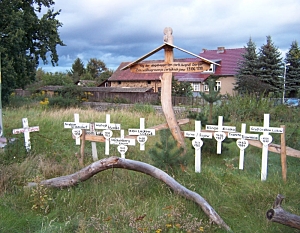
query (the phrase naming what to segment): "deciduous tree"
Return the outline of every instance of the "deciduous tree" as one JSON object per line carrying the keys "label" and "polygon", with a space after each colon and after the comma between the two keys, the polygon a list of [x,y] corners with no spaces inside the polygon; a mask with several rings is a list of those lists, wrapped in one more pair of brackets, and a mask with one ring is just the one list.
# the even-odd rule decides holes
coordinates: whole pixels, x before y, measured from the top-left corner
{"label": "deciduous tree", "polygon": [[[2,64],[2,98],[6,103],[10,94],[15,88],[23,88],[28,84],[35,80],[36,69],[41,59],[46,64],[49,58],[53,66],[57,65],[58,60],[58,56],[56,48],[59,45],[64,46],[63,42],[60,38],[58,30],[63,24],[56,19],[60,12],[49,8],[54,4],[54,0],[29,0],[25,1],[15,0],[2,0],[0,3],[0,49]],[[42,15],[42,8],[48,8],[47,12]]]}

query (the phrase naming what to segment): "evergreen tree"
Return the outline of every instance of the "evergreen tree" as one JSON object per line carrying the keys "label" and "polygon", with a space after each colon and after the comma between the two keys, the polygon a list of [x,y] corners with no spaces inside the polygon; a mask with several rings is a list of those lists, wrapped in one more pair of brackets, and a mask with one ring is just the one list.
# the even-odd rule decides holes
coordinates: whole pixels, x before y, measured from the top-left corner
{"label": "evergreen tree", "polygon": [[69,72],[69,74],[72,78],[75,83],[77,81],[84,75],[85,71],[84,64],[82,60],[79,58],[77,58],[72,65],[72,69]]}
{"label": "evergreen tree", "polygon": [[267,36],[267,43],[260,48],[260,49],[258,61],[259,70],[260,68],[259,76],[262,82],[263,82],[270,85],[270,88],[271,89],[267,90],[267,94],[272,91],[275,95],[276,94],[282,93],[283,85],[283,81],[282,76],[283,72],[282,67],[282,63],[281,54],[279,50],[274,44],[272,41],[271,36]]}
{"label": "evergreen tree", "polygon": [[168,171],[169,168],[173,169],[177,166],[186,164],[185,157],[186,156],[181,156],[183,152],[183,148],[178,148],[177,145],[176,141],[174,139],[171,135],[171,133],[169,129],[164,129],[159,132],[160,138],[160,139],[149,151],[150,158],[151,158],[155,166],[164,170]]}
{"label": "evergreen tree", "polygon": [[242,54],[243,59],[238,63],[238,69],[236,77],[236,81],[235,90],[236,90],[241,94],[259,92],[264,92],[266,88],[260,88],[263,86],[257,83],[261,83],[259,76],[258,57],[257,51],[256,50],[256,46],[252,39],[250,38],[247,44],[247,46],[244,46],[245,50],[245,54]]}
{"label": "evergreen tree", "polygon": [[291,46],[289,50],[286,55],[285,63],[289,65],[286,66],[286,82],[285,87],[286,93],[289,93],[289,97],[300,97],[300,90],[299,92],[300,86],[300,49],[298,45],[297,41],[293,41]]}
{"label": "evergreen tree", "polygon": [[213,103],[221,99],[222,95],[220,95],[220,89],[216,89],[216,81],[217,81],[219,77],[214,75],[210,75],[205,81],[206,85],[208,85],[209,89],[209,91],[208,93],[202,92],[200,92],[201,96],[205,100],[208,102],[209,102],[209,120],[208,118],[209,123],[212,123],[212,117],[213,107]]}

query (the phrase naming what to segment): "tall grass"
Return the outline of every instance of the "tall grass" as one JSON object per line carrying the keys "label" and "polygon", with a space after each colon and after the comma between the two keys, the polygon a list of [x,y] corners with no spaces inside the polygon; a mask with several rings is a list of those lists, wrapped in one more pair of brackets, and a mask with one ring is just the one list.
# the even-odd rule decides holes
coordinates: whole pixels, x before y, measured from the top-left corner
{"label": "tall grass", "polygon": [[[164,118],[153,111],[149,106],[143,107],[138,105],[129,110],[99,112],[92,109],[46,109],[35,107],[4,109],[4,130],[6,138],[16,138],[15,142],[8,145],[0,155],[0,232],[150,232],[224,232],[224,230],[210,224],[208,218],[196,204],[177,195],[163,183],[147,175],[122,169],[113,169],[102,172],[75,187],[60,190],[40,187],[34,189],[24,188],[29,181],[35,181],[69,174],[79,170],[80,166],[75,154],[80,152],[80,147],[76,146],[70,129],[63,129],[63,121],[74,121],[74,113],[79,113],[81,122],[105,122],[106,114],[110,114],[112,123],[120,123],[123,129],[139,127],[139,117],[145,118],[146,128],[166,122]],[[280,154],[269,153],[267,182],[260,182],[261,150],[250,146],[245,152],[245,161],[244,170],[238,170],[239,151],[234,142],[223,144],[228,148],[220,155],[202,151],[202,173],[194,173],[194,156],[188,160],[186,170],[182,171],[179,167],[168,171],[176,180],[189,189],[202,195],[221,216],[234,232],[298,232],[297,230],[275,223],[267,222],[265,215],[266,211],[271,208],[277,194],[281,193],[286,197],[282,207],[295,214],[300,214],[299,191],[299,171],[300,159],[288,157],[288,181],[284,183],[281,177]],[[238,114],[232,115],[231,109],[238,111],[237,101],[225,109],[219,108],[215,111],[228,113],[229,124],[238,126],[244,121],[260,124],[264,113],[276,110],[274,106],[267,109],[251,110],[259,113],[247,113],[245,109]],[[27,116],[30,126],[40,125],[40,131],[31,133],[32,150],[28,154],[24,146],[23,135],[12,135],[12,129],[22,127],[21,118]],[[153,164],[148,151],[159,139],[158,132],[156,137],[148,137],[145,151],[140,151],[138,146],[129,148],[126,154],[126,158],[138,160]],[[291,115],[288,121],[280,121],[271,114],[271,125],[286,124],[289,135],[299,135],[295,131],[297,109],[286,108],[286,113]],[[86,142],[85,157],[84,163],[88,165],[92,162],[91,143]],[[97,143],[98,155],[100,159],[105,157],[103,143]],[[188,154],[194,155],[190,140],[186,139]],[[120,156],[115,146],[111,145],[110,155]],[[185,130],[193,130],[195,124],[191,123],[180,127]],[[215,151],[211,147],[209,151]]]}

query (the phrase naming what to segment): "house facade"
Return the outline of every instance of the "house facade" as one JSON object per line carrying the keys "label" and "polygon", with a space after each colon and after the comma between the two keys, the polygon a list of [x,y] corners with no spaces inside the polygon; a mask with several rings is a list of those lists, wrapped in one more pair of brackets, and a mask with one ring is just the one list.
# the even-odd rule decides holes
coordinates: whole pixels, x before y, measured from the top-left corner
{"label": "house facade", "polygon": [[[201,92],[208,92],[208,87],[205,83],[205,80],[212,74],[219,76],[219,78],[216,83],[216,89],[220,89],[220,93],[224,95],[226,94],[231,95],[235,93],[234,89],[235,83],[235,77],[238,67],[238,63],[243,59],[242,54],[246,52],[244,48],[226,49],[223,47],[219,47],[215,50],[209,50],[203,49],[203,51],[198,55],[213,62],[216,64],[211,64],[209,69],[202,72],[190,73],[179,73],[174,72],[173,75],[176,80],[180,82],[189,82],[193,89],[194,96],[199,96]],[[129,64],[129,62],[122,62],[118,68],[108,80],[111,87],[136,88],[152,88],[153,92],[160,92],[161,86],[160,78],[164,73],[132,73],[129,69],[121,70]],[[202,60],[199,58],[188,58],[184,59],[174,59],[174,62],[198,62]],[[142,64],[157,63],[164,62],[161,60],[151,60],[140,62]]]}

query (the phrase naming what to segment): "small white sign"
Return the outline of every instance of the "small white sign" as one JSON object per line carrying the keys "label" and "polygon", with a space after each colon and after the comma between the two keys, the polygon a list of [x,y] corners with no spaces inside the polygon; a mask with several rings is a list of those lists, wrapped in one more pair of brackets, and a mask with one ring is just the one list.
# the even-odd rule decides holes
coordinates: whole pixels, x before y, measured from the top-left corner
{"label": "small white sign", "polygon": [[196,150],[200,149],[203,145],[203,141],[201,139],[199,140],[197,139],[193,139],[192,141],[192,145]]}
{"label": "small white sign", "polygon": [[72,133],[75,138],[80,138],[80,137],[82,134],[82,130],[80,129],[72,129]]}
{"label": "small white sign", "polygon": [[141,144],[145,144],[148,138],[147,136],[139,135],[141,136],[137,136],[137,141]]}
{"label": "small white sign", "polygon": [[236,142],[236,143],[240,150],[244,150],[248,147],[249,143],[247,140],[242,139],[238,139]]}

